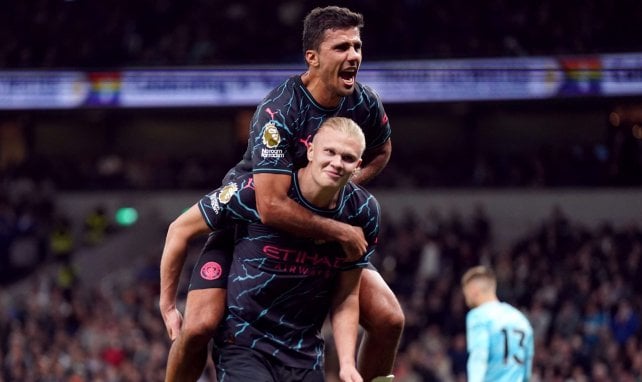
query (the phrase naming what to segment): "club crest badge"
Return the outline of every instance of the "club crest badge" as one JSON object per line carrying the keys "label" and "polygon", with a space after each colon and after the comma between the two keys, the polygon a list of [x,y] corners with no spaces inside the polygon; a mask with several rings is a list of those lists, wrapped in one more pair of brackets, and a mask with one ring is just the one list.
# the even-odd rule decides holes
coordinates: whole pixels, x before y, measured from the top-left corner
{"label": "club crest badge", "polygon": [[220,265],[215,262],[211,261],[206,263],[201,267],[200,274],[203,279],[211,281],[215,280],[220,278],[222,274],[222,270]]}

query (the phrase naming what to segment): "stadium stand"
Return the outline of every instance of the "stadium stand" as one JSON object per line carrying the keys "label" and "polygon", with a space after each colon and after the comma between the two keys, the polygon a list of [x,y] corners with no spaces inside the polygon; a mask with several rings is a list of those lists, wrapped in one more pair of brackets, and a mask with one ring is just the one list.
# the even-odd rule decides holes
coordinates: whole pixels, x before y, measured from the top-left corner
{"label": "stadium stand", "polygon": [[[542,381],[574,380],[578,381],[635,380],[642,371],[642,359],[639,310],[642,287],[638,276],[642,266],[642,232],[637,224],[615,227],[607,222],[595,228],[587,227],[558,209],[530,232],[518,238],[506,250],[498,250],[494,243],[493,222],[480,210],[472,216],[406,213],[400,221],[387,224],[381,240],[385,256],[377,260],[378,266],[401,300],[407,316],[407,324],[396,370],[398,381],[461,381],[465,372],[464,322],[465,306],[458,284],[461,271],[479,261],[494,266],[498,273],[500,298],[513,303],[527,314],[537,333],[535,376]],[[45,268],[13,289],[3,289],[0,320],[1,374],[5,381],[94,380],[161,381],[169,343],[156,305],[158,297],[158,252],[150,250],[132,265],[120,268],[98,282],[67,287],[55,267]],[[334,376],[329,363],[329,381]],[[194,245],[191,257],[199,249]]]}
{"label": "stadium stand", "polygon": [[[98,190],[111,193],[106,212],[133,193],[151,198],[158,192],[198,194],[212,189],[240,153],[233,121],[242,110],[202,111],[176,109],[172,111],[73,110],[66,113],[18,111],[0,113],[0,381],[162,381],[169,343],[158,309],[158,262],[168,215],[144,215],[156,224],[102,232],[89,244],[83,230],[85,219],[98,204],[80,202]],[[642,231],[637,220],[606,219],[598,226],[565,211],[563,204],[526,231],[507,237],[505,221],[489,216],[482,206],[472,214],[403,210],[401,216],[384,219],[381,255],[375,263],[401,300],[408,320],[395,371],[398,382],[463,381],[465,370],[464,303],[458,284],[462,270],[479,262],[494,266],[499,276],[499,296],[523,310],[535,326],[536,340],[535,381],[634,381],[642,379],[642,281]],[[549,190],[569,191],[568,201],[583,191],[629,190],[636,196],[642,184],[642,133],[639,101],[582,99],[538,102],[386,106],[393,124],[395,147],[390,165],[370,187],[378,192],[398,193],[400,199],[422,190],[427,200],[433,191],[510,191],[531,194]],[[5,1],[0,7],[0,69],[106,69],[138,67],[193,67],[301,62],[299,40],[282,37],[299,35],[301,16],[318,1],[280,1],[160,0],[93,2],[80,0]],[[365,13],[366,27],[363,32],[367,61],[388,60],[595,54],[642,51],[642,2],[595,0],[583,3],[548,0],[520,4],[509,0],[429,2],[410,0],[391,2],[384,7],[370,1],[352,0],[341,3]],[[161,131],[147,148],[148,126]],[[201,137],[213,125],[217,135],[209,141]],[[480,143],[489,131],[495,144]],[[563,110],[591,118],[564,117]],[[330,357],[328,380],[336,378]],[[419,154],[427,156],[420,166],[414,165]],[[507,120],[502,134],[496,122]],[[205,144],[218,148],[216,158]]]}
{"label": "stadium stand", "polygon": [[[0,14],[0,68],[108,68],[128,66],[185,66],[299,62],[301,58],[298,40],[282,36],[299,36],[303,14],[315,6],[328,4],[323,2],[278,0],[267,3],[255,0],[233,2],[194,0],[177,2],[157,0],[131,2],[120,0],[99,4],[77,0],[47,0],[23,2],[6,2]],[[636,16],[642,12],[640,3],[632,1],[613,2],[597,0],[588,3],[562,2],[547,0],[524,4],[503,0],[481,3],[463,0],[443,2],[401,1],[382,6],[363,0],[350,0],[341,4],[363,12],[367,22],[364,32],[369,60],[389,60],[466,57],[528,56],[642,51],[642,41],[634,36],[642,36],[642,28]],[[248,45],[260,37],[262,43]]]}

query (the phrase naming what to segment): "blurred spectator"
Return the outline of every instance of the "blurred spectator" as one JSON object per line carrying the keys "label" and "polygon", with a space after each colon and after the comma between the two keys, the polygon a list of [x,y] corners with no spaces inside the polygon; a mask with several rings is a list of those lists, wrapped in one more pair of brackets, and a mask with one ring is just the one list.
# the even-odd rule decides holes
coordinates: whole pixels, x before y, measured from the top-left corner
{"label": "blurred spectator", "polygon": [[55,208],[53,200],[54,196],[51,185],[47,180],[40,177],[37,169],[22,165],[15,167],[10,165],[6,170],[0,169],[0,277],[0,283],[10,283],[39,265],[46,260],[49,252],[48,243],[50,226]]}
{"label": "blurred spectator", "polygon": [[[504,299],[521,307],[533,323],[536,333],[536,356],[534,362],[534,379],[544,381],[634,381],[642,376],[642,336],[638,313],[642,305],[639,293],[629,293],[635,288],[636,277],[627,277],[629,269],[612,265],[612,260],[634,263],[642,241],[642,233],[638,227],[628,226],[621,229],[607,224],[579,235],[578,224],[560,208],[538,228],[521,238],[505,252],[498,253],[490,244],[484,258],[497,271]],[[126,276],[106,279],[98,286],[78,286],[67,292],[54,273],[44,278],[33,277],[27,294],[0,294],[0,348],[7,350],[1,354],[0,375],[7,381],[96,380],[162,381],[169,343],[157,308],[158,290],[158,258],[154,257],[136,267],[127,267],[121,271]],[[457,282],[462,263],[481,259],[480,241],[471,239],[477,217],[438,218],[435,214],[429,216],[435,228],[432,235],[422,234],[425,227],[421,219],[408,212],[409,216],[398,221],[384,218],[381,240],[382,245],[401,248],[417,254],[386,265],[384,275],[395,288],[406,314],[407,322],[395,370],[399,380],[409,382],[424,381],[465,382],[465,306]],[[430,241],[443,256],[438,276],[422,277],[420,250]],[[406,284],[402,279],[423,280],[423,284]],[[492,233],[492,221],[486,219],[488,230]],[[384,264],[388,259],[375,259]],[[423,227],[415,232],[411,227]]]}
{"label": "blurred spectator", "polygon": [[85,245],[94,246],[101,244],[105,238],[105,237],[112,229],[112,224],[107,214],[106,208],[100,204],[94,208],[86,217],[83,228],[83,238]]}
{"label": "blurred spectator", "polygon": [[71,221],[66,216],[59,216],[54,219],[53,226],[49,234],[49,250],[54,260],[62,264],[70,264],[72,259],[72,255],[75,249],[75,239],[72,230]]}
{"label": "blurred spectator", "polygon": [[[256,0],[232,2],[186,0],[181,2],[161,1],[130,2],[118,0],[106,4],[78,1],[45,0],[36,2],[7,2],[0,15],[0,66],[6,68],[96,68],[146,66],[251,64],[300,61],[300,46],[294,39],[284,40],[282,36],[297,35],[301,26],[297,21],[313,7],[327,4],[314,1],[295,2],[283,0],[267,3]],[[362,0],[351,0],[341,4],[364,14],[366,22],[364,34],[369,60],[580,54],[641,51],[641,40],[629,37],[642,35],[642,28],[636,16],[642,12],[642,6],[637,2],[610,2],[594,0],[583,5],[547,0],[525,5],[505,0],[496,0],[489,4],[470,1],[440,2],[403,1],[374,6]],[[248,48],[248,42],[257,42]]]}
{"label": "blurred spectator", "polygon": [[15,237],[15,217],[14,212],[7,200],[0,192],[0,279],[5,279],[9,274],[13,266],[10,256],[10,252],[11,246]]}
{"label": "blurred spectator", "polygon": [[[634,278],[624,278],[626,268],[607,265],[619,259],[637,258],[638,246],[642,241],[639,228],[625,227],[621,232],[609,225],[604,225],[591,232],[573,222],[558,206],[540,228],[516,242],[508,254],[500,255],[491,248],[491,254],[488,259],[495,268],[501,281],[502,299],[519,304],[532,322],[536,332],[535,374],[539,380],[550,381],[573,379],[580,381],[591,381],[595,378],[626,380],[641,376],[635,366],[640,354],[639,344],[642,337],[637,313],[642,302],[639,298],[631,299],[624,298],[635,284]],[[407,325],[401,349],[400,372],[408,373],[408,359],[422,359],[418,350],[440,338],[445,338],[451,349],[456,346],[457,339],[463,331],[452,324],[461,321],[461,300],[450,298],[451,305],[443,303],[448,299],[446,291],[456,289],[451,268],[442,265],[437,280],[445,283],[445,287],[436,282],[416,285],[426,297],[425,303],[414,303],[406,288],[396,289],[407,315]],[[446,247],[454,248],[444,257],[456,264],[468,257],[461,249],[468,237],[462,234],[461,226],[474,226],[470,217],[470,224],[446,224],[442,218],[440,234],[437,239],[421,237],[416,245],[437,245],[436,250],[445,251]],[[436,378],[435,370],[424,361],[412,367],[428,380]],[[389,269],[390,277],[409,277],[408,270],[412,268],[417,276],[423,272],[421,266]],[[449,356],[453,371],[453,376],[457,377],[455,366],[459,357],[451,350]],[[474,253],[480,253],[477,244],[470,244]],[[418,335],[427,330],[421,328],[432,328],[429,335]],[[382,242],[395,240],[393,236],[382,238]],[[612,324],[615,317],[620,318],[617,325]],[[403,245],[413,247],[412,242]]]}
{"label": "blurred spectator", "polygon": [[0,322],[2,346],[8,350],[4,361],[0,368],[0,374],[6,381],[64,381],[71,380],[86,381],[95,380],[162,381],[164,377],[164,365],[169,344],[165,341],[164,326],[158,319],[156,302],[158,290],[145,288],[144,282],[137,284],[135,278],[130,285],[106,285],[101,289],[76,289],[68,302],[63,297],[62,289],[51,278],[34,279],[29,293],[33,298],[23,299],[21,295],[11,296],[10,305],[4,306]]}
{"label": "blurred spectator", "polygon": [[[48,188],[59,190],[207,190],[235,163],[240,145],[247,145],[247,122],[244,109],[225,110],[217,108],[196,112],[186,123],[164,120],[165,115],[177,116],[187,111],[180,109],[156,114],[141,110],[131,111],[131,117],[122,116],[123,110],[111,110],[97,115],[88,110],[80,109],[52,124],[47,114],[11,119],[29,121],[21,124],[25,135],[32,136],[19,158],[0,166],[0,177],[5,194],[11,203],[20,203],[14,195],[44,191]],[[417,143],[410,147],[404,144],[409,138],[405,128],[426,118],[434,118],[436,113],[414,111],[410,105],[391,105],[390,113],[396,133],[402,142],[384,172],[369,184],[369,188],[387,189],[464,188],[523,188],[534,189],[608,187],[629,187],[642,185],[642,124],[642,102],[616,102],[613,107],[608,100],[599,101],[599,106],[608,122],[603,125],[599,117],[602,112],[595,113],[595,105],[585,100],[576,100],[580,116],[593,114],[591,126],[586,126],[591,141],[584,143],[555,138],[557,133],[542,125],[543,137],[527,144],[522,142],[519,151],[510,151],[505,147],[489,145],[482,135],[487,129],[470,133],[481,138],[474,143],[439,149],[434,142],[426,141],[427,148]],[[87,145],[85,135],[65,137],[65,143],[49,145],[50,131],[56,128],[64,129],[66,123],[79,126],[87,123],[101,135],[112,136],[99,150],[77,149]],[[150,131],[131,132],[130,124],[145,126],[166,122],[168,129],[160,129],[157,138],[172,146],[171,130],[187,128],[184,135],[185,144],[176,145],[178,153],[148,144]],[[525,118],[535,111],[542,110],[544,124],[557,118],[562,111],[573,129],[584,128],[582,118],[573,116],[574,110],[564,111],[557,107],[528,103],[516,114]],[[229,124],[226,138],[215,132],[218,142],[204,143],[199,125],[220,123]],[[475,106],[471,115],[488,120],[501,120],[494,114],[502,114],[509,106]],[[516,125],[497,129],[488,129],[489,136],[507,144],[524,127]],[[458,139],[462,117],[449,112],[442,117],[455,125],[451,131],[439,133],[451,140]],[[481,220],[470,224],[476,224],[473,240],[485,240],[483,211],[479,211]],[[480,180],[475,169],[480,166],[490,175]],[[470,155],[471,151],[487,151],[478,155]],[[409,117],[395,118],[393,113]],[[199,146],[194,152],[188,147]]]}
{"label": "blurred spectator", "polygon": [[611,321],[611,327],[613,332],[613,336],[616,342],[621,346],[625,345],[638,331],[640,326],[640,320],[639,315],[633,308],[628,300],[623,300],[618,303]]}

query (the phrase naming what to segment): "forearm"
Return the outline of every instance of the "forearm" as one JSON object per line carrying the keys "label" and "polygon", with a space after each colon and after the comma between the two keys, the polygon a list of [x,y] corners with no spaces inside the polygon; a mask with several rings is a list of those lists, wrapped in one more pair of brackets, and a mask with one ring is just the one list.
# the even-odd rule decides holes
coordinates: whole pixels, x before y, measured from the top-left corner
{"label": "forearm", "polygon": [[347,224],[328,218],[323,217],[312,212],[289,198],[285,198],[278,202],[270,205],[265,211],[261,211],[262,222],[278,229],[300,236],[314,239],[331,241],[340,240],[346,232]]}
{"label": "forearm", "polygon": [[331,312],[331,322],[340,368],[356,367],[355,355],[359,324],[359,302],[358,293],[360,280],[361,270],[355,270],[347,272],[336,289]]}
{"label": "forearm", "polygon": [[346,223],[316,215],[310,210],[297,203],[288,196],[288,191],[291,185],[291,175],[256,173],[254,177],[257,210],[263,224],[285,231],[293,235],[318,240],[339,242],[348,260],[355,261],[365,253],[368,245],[361,227],[353,226]]}
{"label": "forearm", "polygon": [[175,308],[175,301],[180,279],[180,275],[186,259],[186,253],[187,243],[168,234],[161,259],[160,268],[160,298],[159,303],[161,311],[169,310]]}
{"label": "forearm", "polygon": [[197,206],[194,205],[171,223],[168,229],[160,263],[160,297],[159,304],[162,312],[175,308],[175,301],[181,274],[187,255],[188,241],[197,236],[211,231],[206,224],[201,215]]}
{"label": "forearm", "polygon": [[358,310],[358,297],[352,295],[349,299],[355,302],[345,302],[352,307],[343,307],[333,315],[332,322],[333,332],[333,336],[336,346],[340,367],[356,367],[355,357],[358,332],[359,311]]}
{"label": "forearm", "polygon": [[368,183],[373,179],[385,168],[389,161],[391,154],[391,141],[389,140],[380,147],[370,152],[365,153],[362,168],[350,179],[355,183],[362,185]]}

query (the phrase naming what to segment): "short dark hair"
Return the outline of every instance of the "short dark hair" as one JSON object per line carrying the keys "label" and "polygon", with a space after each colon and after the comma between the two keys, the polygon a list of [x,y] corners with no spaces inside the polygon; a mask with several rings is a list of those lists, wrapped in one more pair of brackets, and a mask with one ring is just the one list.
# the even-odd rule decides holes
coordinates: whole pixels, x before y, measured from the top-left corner
{"label": "short dark hair", "polygon": [[309,12],[304,20],[302,39],[303,51],[304,55],[307,50],[318,50],[323,39],[326,30],[345,29],[356,27],[360,29],[364,26],[363,16],[359,13],[354,12],[346,8],[335,6],[328,6],[323,8],[318,7]]}

